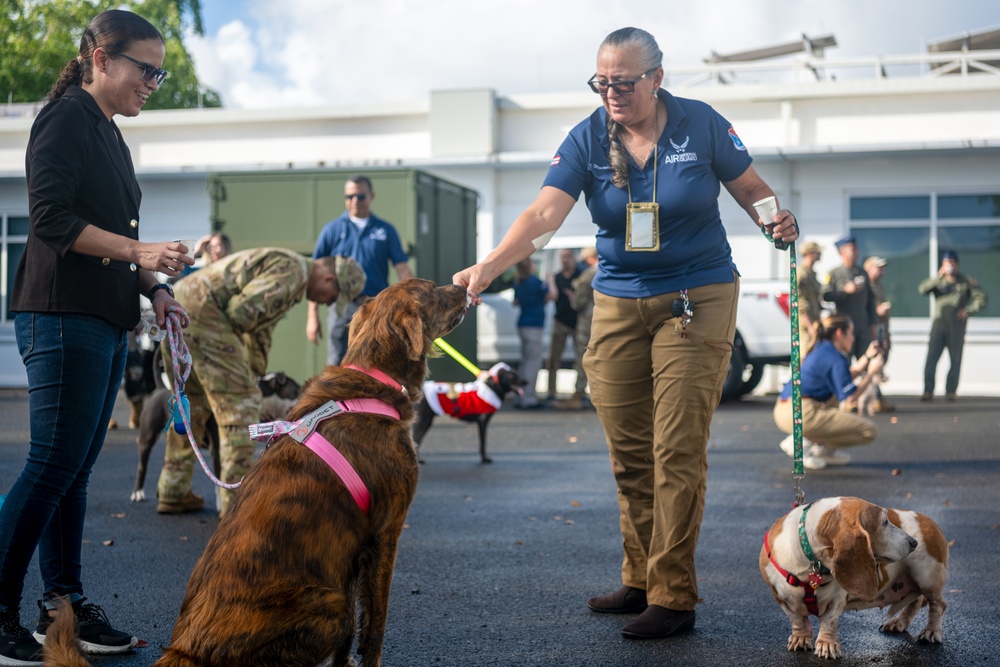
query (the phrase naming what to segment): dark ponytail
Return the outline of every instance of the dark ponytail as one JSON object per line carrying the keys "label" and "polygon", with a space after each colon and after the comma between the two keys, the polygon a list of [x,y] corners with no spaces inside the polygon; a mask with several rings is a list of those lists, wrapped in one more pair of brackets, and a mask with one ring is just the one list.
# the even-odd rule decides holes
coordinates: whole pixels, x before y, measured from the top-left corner
{"label": "dark ponytail", "polygon": [[61,97],[71,85],[80,85],[93,82],[93,56],[96,48],[103,48],[107,51],[123,52],[134,42],[150,39],[158,39],[163,42],[162,34],[150,23],[139,15],[123,10],[110,10],[100,14],[92,20],[85,30],[81,38],[78,56],[68,62],[61,72],[56,82],[45,99],[46,104]]}
{"label": "dark ponytail", "polygon": [[852,325],[852,321],[847,315],[831,315],[822,319],[818,324],[815,338],[812,345],[806,350],[804,356],[808,355],[820,342],[831,340],[837,331],[848,331]]}

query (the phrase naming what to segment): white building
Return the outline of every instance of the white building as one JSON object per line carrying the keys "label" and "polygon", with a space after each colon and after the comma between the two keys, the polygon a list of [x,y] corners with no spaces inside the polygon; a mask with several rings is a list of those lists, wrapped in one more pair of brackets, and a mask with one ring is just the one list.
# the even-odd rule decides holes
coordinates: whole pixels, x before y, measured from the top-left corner
{"label": "white building", "polygon": [[[940,250],[958,250],[963,270],[979,279],[993,300],[984,316],[972,318],[967,339],[960,393],[1000,396],[1000,143],[1000,51],[972,51],[849,60],[823,59],[805,55],[778,63],[731,63],[667,69],[666,87],[675,95],[705,100],[731,121],[754,157],[757,170],[801,221],[804,238],[818,240],[825,248],[820,274],[839,264],[831,241],[849,231],[859,238],[863,256],[877,254],[889,259],[885,281],[893,303],[893,350],[887,394],[920,393],[931,310],[930,300],[917,294],[916,283],[935,272]],[[306,109],[146,111],[136,118],[117,118],[132,153],[143,193],[141,238],[151,240],[198,237],[209,230],[210,201],[205,178],[214,171],[347,167],[377,176],[378,168],[416,167],[475,189],[482,195],[478,221],[478,252],[487,253],[537,192],[552,156],[570,128],[591,113],[601,100],[582,85],[581,92],[499,96],[492,90],[441,91],[415,103]],[[33,112],[0,107],[0,386],[24,386],[26,382],[6,307],[27,224],[24,154]],[[725,192],[720,201],[737,265],[745,278],[788,277],[787,254],[771,251],[757,230]],[[564,245],[588,245],[595,232],[581,202],[555,238]],[[772,390],[782,378],[777,372],[761,386]],[[938,375],[940,387],[947,363],[944,359]]]}

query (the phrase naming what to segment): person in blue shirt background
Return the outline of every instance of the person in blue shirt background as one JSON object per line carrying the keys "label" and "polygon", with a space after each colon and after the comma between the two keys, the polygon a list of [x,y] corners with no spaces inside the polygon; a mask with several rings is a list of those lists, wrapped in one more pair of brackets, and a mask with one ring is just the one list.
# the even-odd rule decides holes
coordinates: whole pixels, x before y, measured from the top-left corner
{"label": "person in blue shirt background", "polygon": [[517,324],[521,345],[521,359],[517,373],[527,382],[516,407],[523,409],[537,409],[545,406],[537,397],[536,388],[537,376],[542,364],[543,354],[543,331],[545,316],[545,303],[555,299],[554,291],[535,274],[535,263],[530,257],[518,263],[513,287],[516,305],[521,309]]}
{"label": "person in blue shirt background", "polygon": [[662,53],[651,34],[633,27],[611,32],[598,48],[596,73],[587,83],[603,105],[572,129],[555,154],[538,197],[514,222],[500,244],[479,263],[454,275],[454,282],[467,288],[475,304],[493,279],[543,245],[563,223],[582,192],[597,230],[598,269],[593,284],[595,302],[591,337],[583,360],[593,403],[603,424],[617,487],[624,552],[619,590],[587,600],[590,610],[606,613],[640,613],[620,631],[629,639],[661,638],[693,629],[698,598],[695,553],[704,507],[709,429],[732,353],[739,282],[717,201],[723,185],[754,223],[767,227],[775,240],[787,242],[799,237],[794,215],[780,207],[771,220],[759,220],[753,203],[775,194],[751,166],[752,159],[730,123],[706,103],[675,97],[663,89]]}
{"label": "person in blue shirt background", "polygon": [[[332,307],[328,313],[328,364],[337,365],[346,351],[350,321],[360,305],[366,298],[375,296],[389,285],[389,264],[393,266],[400,281],[412,278],[413,274],[407,263],[408,255],[403,249],[398,233],[392,224],[377,217],[371,209],[375,195],[370,178],[357,174],[346,181],[345,188],[346,209],[342,215],[326,224],[320,232],[312,259],[339,255],[352,258],[365,270],[367,281],[364,290],[341,316]],[[318,304],[309,300],[306,330],[307,340],[316,345],[322,337],[322,327],[319,321]]]}
{"label": "person in blue shirt background", "polygon": [[[814,346],[807,351],[801,365],[802,424],[803,440],[803,465],[811,469],[821,469],[829,465],[844,465],[851,459],[841,448],[870,443],[877,437],[878,429],[872,420],[841,409],[841,404],[856,397],[868,387],[873,376],[883,368],[885,360],[878,341],[871,341],[866,350],[852,366],[848,360],[854,346],[855,332],[852,319],[846,315],[833,315],[821,320]],[[792,385],[790,380],[785,385],[775,405],[774,414],[775,423],[783,432],[791,434],[793,427],[792,400]],[[781,442],[781,449],[791,457],[794,452],[792,435]]]}

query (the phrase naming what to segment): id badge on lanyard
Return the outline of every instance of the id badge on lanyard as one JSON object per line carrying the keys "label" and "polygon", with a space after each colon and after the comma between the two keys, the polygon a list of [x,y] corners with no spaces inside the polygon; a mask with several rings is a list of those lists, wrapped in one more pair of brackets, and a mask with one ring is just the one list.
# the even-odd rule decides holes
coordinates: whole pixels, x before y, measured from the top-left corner
{"label": "id badge on lanyard", "polygon": [[659,232],[658,234],[659,204],[655,202],[630,202],[627,206],[626,235],[626,251],[658,251],[660,247]]}
{"label": "id badge on lanyard", "polygon": [[632,252],[655,252],[660,250],[659,223],[659,206],[656,200],[656,184],[658,153],[657,147],[654,142],[653,197],[651,202],[632,202],[630,186],[629,187],[629,201],[626,212],[626,250]]}

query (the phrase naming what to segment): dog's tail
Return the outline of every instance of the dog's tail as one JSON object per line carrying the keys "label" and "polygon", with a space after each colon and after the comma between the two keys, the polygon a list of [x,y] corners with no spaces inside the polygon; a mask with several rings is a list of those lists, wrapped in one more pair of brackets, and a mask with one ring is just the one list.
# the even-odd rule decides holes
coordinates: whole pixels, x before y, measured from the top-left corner
{"label": "dog's tail", "polygon": [[58,609],[54,613],[55,619],[47,629],[44,647],[44,667],[90,667],[90,663],[85,658],[77,641],[75,615],[68,602],[62,600]]}

